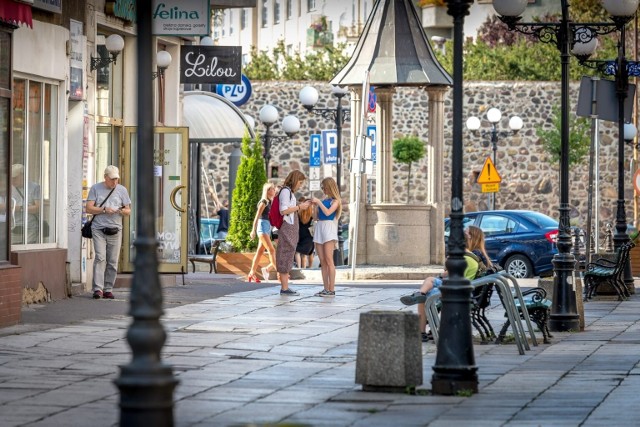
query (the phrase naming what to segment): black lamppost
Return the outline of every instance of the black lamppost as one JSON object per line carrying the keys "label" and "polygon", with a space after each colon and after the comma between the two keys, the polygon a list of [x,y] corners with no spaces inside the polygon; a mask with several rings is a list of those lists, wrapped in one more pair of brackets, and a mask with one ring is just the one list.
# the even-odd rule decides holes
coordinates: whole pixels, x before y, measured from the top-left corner
{"label": "black lamppost", "polygon": [[137,178],[137,194],[149,195],[137,199],[137,236],[134,243],[136,248],[135,265],[131,291],[131,304],[129,312],[133,319],[127,333],[127,340],[133,352],[131,363],[120,367],[120,375],[115,381],[120,391],[120,426],[138,426],[142,425],[173,426],[173,391],[177,383],[170,366],[161,363],[161,351],[166,339],[166,334],[159,320],[162,313],[162,289],[158,275],[157,242],[155,235],[154,193],[147,190],[154,187],[153,158],[154,142],[152,88],[152,54],[155,50],[151,25],[152,11],[151,0],[139,0],[137,4],[137,91],[138,139],[136,160]]}
{"label": "black lamppost", "polygon": [[269,166],[271,155],[270,153],[272,142],[281,142],[295,135],[300,130],[300,123],[296,116],[290,115],[283,118],[282,123],[282,127],[287,136],[279,136],[271,134],[271,127],[276,123],[279,115],[277,109],[273,105],[267,104],[259,111],[259,120],[266,126],[266,133],[261,137],[264,147],[265,166],[267,178],[269,178]]}
{"label": "black lamppost", "polygon": [[[497,126],[503,116],[499,109],[494,107],[489,109],[487,113],[487,118],[491,125],[491,130],[479,132],[484,139],[489,135],[493,151],[493,159],[494,167],[497,167],[497,146],[499,137],[503,138],[509,135],[507,131],[498,131]],[[523,120],[518,116],[512,116],[509,121],[509,127],[514,135],[523,128]],[[481,126],[481,122],[478,117],[472,116],[467,119],[466,124],[467,128],[475,134],[477,134]],[[496,210],[496,194],[494,191],[492,199],[492,209]],[[489,145],[483,141],[485,147]]]}
{"label": "black lamppost", "polygon": [[469,280],[464,277],[466,262],[464,258],[465,248],[465,239],[463,229],[463,141],[462,133],[463,121],[463,68],[464,16],[469,13],[469,8],[473,0],[449,0],[447,4],[448,14],[452,16],[454,24],[453,49],[453,123],[452,146],[452,168],[450,230],[446,267],[449,273],[441,288],[442,298],[441,324],[435,363],[433,367],[432,390],[435,394],[452,395],[464,390],[476,393],[478,389],[478,379],[473,348],[470,313],[470,300],[472,287]]}
{"label": "black lamppost", "polygon": [[[576,306],[576,296],[573,290],[573,272],[576,260],[571,251],[572,246],[569,221],[569,101],[569,67],[570,55],[577,42],[581,42],[579,47],[596,46],[592,42],[598,34],[606,34],[618,29],[622,22],[628,22],[635,13],[638,5],[638,0],[625,1],[613,0],[604,0],[603,4],[614,17],[615,24],[607,23],[576,23],[571,21],[569,15],[569,0],[561,0],[562,15],[560,21],[555,23],[520,23],[521,15],[526,8],[528,0],[494,0],[493,5],[500,18],[512,30],[534,36],[544,43],[555,43],[560,52],[561,62],[561,133],[559,231],[557,240],[558,254],[554,256],[554,295],[549,324],[549,328],[554,331],[562,331],[579,330],[579,319]],[[624,199],[621,204],[624,208]]]}
{"label": "black lamppost", "polygon": [[[350,120],[350,109],[342,107],[341,100],[349,91],[338,86],[332,86],[332,95],[337,98],[337,108],[315,108],[319,95],[316,89],[310,86],[302,88],[299,94],[299,99],[304,108],[313,113],[334,121],[336,126],[337,136],[337,167],[336,182],[340,191],[342,191],[342,183],[341,179],[342,175],[342,127],[345,121]],[[334,263],[337,267],[343,265],[344,255],[344,242],[342,234],[342,225],[341,218],[338,218],[338,236],[339,242],[337,250],[339,255],[334,257]]]}

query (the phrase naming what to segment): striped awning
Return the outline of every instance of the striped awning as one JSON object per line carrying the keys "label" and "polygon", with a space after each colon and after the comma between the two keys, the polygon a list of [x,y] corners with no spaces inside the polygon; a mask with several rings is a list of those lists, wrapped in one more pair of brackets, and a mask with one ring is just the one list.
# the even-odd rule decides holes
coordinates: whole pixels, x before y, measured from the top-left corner
{"label": "striped awning", "polygon": [[30,5],[10,0],[0,0],[0,21],[4,22],[5,24],[16,25],[24,24],[33,29],[32,18],[32,10]]}
{"label": "striped awning", "polygon": [[368,19],[349,62],[330,82],[334,85],[361,85],[364,77],[365,71],[369,69],[370,83],[374,86],[409,86],[452,85],[452,79],[437,60],[426,36],[417,12],[412,0],[376,0],[373,10]]}

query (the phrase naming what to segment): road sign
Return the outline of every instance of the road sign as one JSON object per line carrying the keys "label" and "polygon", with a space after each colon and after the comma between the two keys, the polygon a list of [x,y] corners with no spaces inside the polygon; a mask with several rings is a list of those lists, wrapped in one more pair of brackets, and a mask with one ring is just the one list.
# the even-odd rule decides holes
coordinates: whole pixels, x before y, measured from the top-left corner
{"label": "road sign", "polygon": [[309,180],[320,180],[320,167],[310,167],[309,170]]}
{"label": "road sign", "polygon": [[309,167],[319,167],[321,164],[322,145],[321,144],[321,134],[310,134],[310,152]]}
{"label": "road sign", "polygon": [[477,180],[477,184],[488,184],[501,183],[502,180],[500,175],[497,171],[493,162],[489,155],[486,159],[480,175]]}
{"label": "road sign", "polygon": [[322,147],[322,151],[324,155],[323,162],[325,164],[337,164],[337,159],[338,137],[337,130],[334,129],[330,130],[321,130]]}
{"label": "road sign", "polygon": [[481,187],[481,191],[484,193],[492,193],[499,192],[500,187],[500,183],[490,183],[488,184],[482,184]]}
{"label": "road sign", "polygon": [[367,135],[371,140],[371,160],[375,166],[377,158],[376,153],[377,148],[376,141],[377,130],[376,125],[368,125],[367,128]]}
{"label": "road sign", "polygon": [[640,194],[640,169],[638,169],[635,173],[633,178],[633,182],[635,189],[636,193]]}

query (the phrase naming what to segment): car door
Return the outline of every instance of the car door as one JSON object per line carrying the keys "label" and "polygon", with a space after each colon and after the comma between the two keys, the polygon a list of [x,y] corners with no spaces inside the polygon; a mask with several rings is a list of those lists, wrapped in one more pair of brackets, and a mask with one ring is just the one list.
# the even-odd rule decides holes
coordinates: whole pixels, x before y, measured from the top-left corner
{"label": "car door", "polygon": [[513,218],[507,215],[493,214],[481,214],[477,220],[475,225],[481,228],[485,235],[485,246],[487,253],[493,262],[499,261],[502,253],[512,240],[518,231],[519,223]]}

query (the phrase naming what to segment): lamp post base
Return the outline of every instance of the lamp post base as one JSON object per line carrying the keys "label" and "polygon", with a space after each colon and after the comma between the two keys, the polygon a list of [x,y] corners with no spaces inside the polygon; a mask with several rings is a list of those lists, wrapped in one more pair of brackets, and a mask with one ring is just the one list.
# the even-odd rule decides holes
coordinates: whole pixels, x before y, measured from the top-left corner
{"label": "lamp post base", "polygon": [[555,332],[580,331],[580,323],[577,311],[576,295],[573,272],[575,264],[575,258],[570,254],[557,254],[553,261],[555,274],[554,279],[554,294],[552,307],[548,325],[550,330]]}

